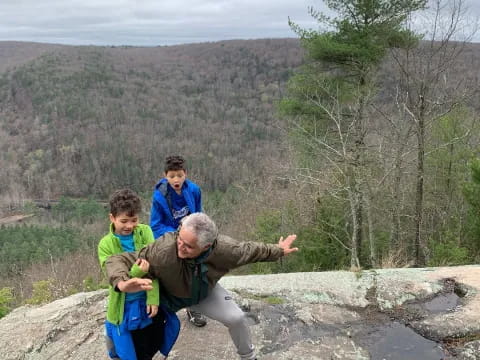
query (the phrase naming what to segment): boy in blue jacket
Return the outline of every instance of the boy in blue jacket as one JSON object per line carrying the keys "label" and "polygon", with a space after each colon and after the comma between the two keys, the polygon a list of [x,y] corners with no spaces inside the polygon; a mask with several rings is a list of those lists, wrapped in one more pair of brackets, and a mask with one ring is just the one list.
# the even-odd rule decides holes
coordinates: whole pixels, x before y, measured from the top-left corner
{"label": "boy in blue jacket", "polygon": [[[168,232],[175,232],[178,228],[183,218],[191,213],[202,212],[201,188],[193,182],[187,179],[187,172],[184,157],[178,156],[168,156],[165,161],[164,176],[156,185],[153,192],[150,223],[155,239],[157,239]],[[188,318],[191,323],[198,327],[206,326],[206,318],[201,314],[186,308]]]}

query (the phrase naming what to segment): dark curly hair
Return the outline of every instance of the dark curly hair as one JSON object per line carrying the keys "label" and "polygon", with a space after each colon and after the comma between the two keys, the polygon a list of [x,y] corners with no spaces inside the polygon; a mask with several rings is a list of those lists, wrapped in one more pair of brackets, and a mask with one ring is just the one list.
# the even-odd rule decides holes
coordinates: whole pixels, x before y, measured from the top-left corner
{"label": "dark curly hair", "polygon": [[133,191],[129,189],[121,189],[115,191],[111,196],[109,201],[110,207],[110,212],[114,217],[122,213],[126,213],[127,216],[135,216],[141,212],[141,201],[138,195]]}
{"label": "dark curly hair", "polygon": [[173,155],[175,156],[170,156],[166,157],[164,170],[166,174],[169,170],[170,171],[186,170],[185,163],[185,161],[183,157],[178,155]]}

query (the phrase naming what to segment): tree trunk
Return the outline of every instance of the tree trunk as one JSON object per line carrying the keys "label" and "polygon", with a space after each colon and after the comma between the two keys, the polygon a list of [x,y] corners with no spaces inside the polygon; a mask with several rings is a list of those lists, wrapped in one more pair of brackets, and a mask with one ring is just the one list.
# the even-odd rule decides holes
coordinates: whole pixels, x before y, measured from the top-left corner
{"label": "tree trunk", "polygon": [[373,224],[371,211],[371,207],[370,196],[365,196],[366,210],[368,229],[369,244],[370,252],[369,256],[370,258],[370,263],[372,267],[377,268],[378,266],[377,262],[377,258],[375,242],[373,228]]}
{"label": "tree trunk", "polygon": [[360,204],[359,204],[361,196],[359,192],[355,183],[354,179],[350,179],[350,185],[348,191],[349,200],[352,219],[351,245],[351,259],[350,263],[352,269],[360,268],[359,253],[359,244],[360,240],[358,237],[361,230],[361,224],[358,217]]}
{"label": "tree trunk", "polygon": [[395,155],[394,164],[393,191],[391,209],[391,230],[389,242],[389,253],[395,252],[406,244],[401,243],[400,237],[401,221],[401,195],[400,197],[402,178],[402,167],[403,157],[409,136],[410,137],[412,126],[409,126],[403,136],[400,132],[397,134],[396,143],[399,145]]}
{"label": "tree trunk", "polygon": [[415,209],[415,238],[414,242],[415,256],[415,266],[421,266],[425,265],[425,258],[423,252],[423,245],[421,235],[421,230],[423,214],[424,186],[424,170],[425,148],[425,123],[422,109],[418,120],[418,126],[417,137],[418,141],[417,148],[417,161],[416,184]]}

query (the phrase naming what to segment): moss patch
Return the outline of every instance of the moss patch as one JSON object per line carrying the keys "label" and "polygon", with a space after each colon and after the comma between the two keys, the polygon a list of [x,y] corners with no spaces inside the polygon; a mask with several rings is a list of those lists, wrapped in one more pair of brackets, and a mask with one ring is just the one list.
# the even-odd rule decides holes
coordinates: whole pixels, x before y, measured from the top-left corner
{"label": "moss patch", "polygon": [[238,294],[244,298],[246,298],[264,302],[265,303],[272,305],[277,305],[284,304],[286,300],[280,297],[268,295],[259,295],[246,292],[237,290],[232,290],[234,291]]}

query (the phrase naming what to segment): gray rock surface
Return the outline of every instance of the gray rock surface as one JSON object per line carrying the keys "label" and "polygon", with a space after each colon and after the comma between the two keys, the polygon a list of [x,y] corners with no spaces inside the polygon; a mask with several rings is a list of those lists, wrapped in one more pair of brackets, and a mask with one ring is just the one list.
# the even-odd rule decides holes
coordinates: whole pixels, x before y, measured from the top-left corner
{"label": "gray rock surface", "polygon": [[11,360],[23,359],[27,360],[54,359],[101,359],[105,346],[103,342],[103,325],[107,292],[104,290],[93,292],[76,294],[66,298],[58,300],[43,306],[25,306],[18,308],[0,320],[0,359]]}
{"label": "gray rock surface", "polygon": [[478,340],[471,342],[466,344],[464,348],[460,353],[459,359],[462,360],[479,360],[480,358],[480,341]]}
{"label": "gray rock surface", "polygon": [[[231,291],[249,316],[254,342],[259,354],[259,360],[316,359],[368,360],[377,358],[375,351],[388,351],[390,345],[396,349],[403,347],[402,341],[411,344],[388,359],[411,360],[430,359],[426,357],[419,358],[414,354],[430,354],[431,359],[439,359],[440,352],[447,359],[480,360],[480,299],[478,293],[480,286],[480,266],[466,266],[428,269],[391,269],[364,271],[355,273],[342,271],[334,272],[244,276],[226,276],[221,281],[222,285]],[[91,360],[106,359],[103,332],[104,315],[107,292],[102,290],[88,293],[81,293],[41,306],[25,306],[17,309],[0,320],[0,359],[74,359]],[[214,321],[209,321],[205,328],[195,328],[186,321],[184,310],[178,314],[182,322],[181,335],[168,359],[236,359],[235,350],[226,328]],[[422,307],[425,302],[446,291],[445,279],[461,284],[466,291],[455,309],[431,314]],[[415,342],[402,338],[412,333],[424,342]],[[413,343],[421,343],[424,349],[411,349]],[[383,343],[378,346],[378,339],[383,339]],[[442,340],[449,340],[446,346]],[[163,358],[158,355],[155,360]]]}

